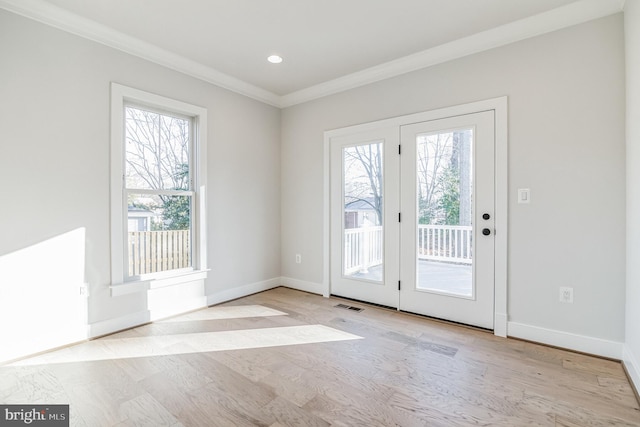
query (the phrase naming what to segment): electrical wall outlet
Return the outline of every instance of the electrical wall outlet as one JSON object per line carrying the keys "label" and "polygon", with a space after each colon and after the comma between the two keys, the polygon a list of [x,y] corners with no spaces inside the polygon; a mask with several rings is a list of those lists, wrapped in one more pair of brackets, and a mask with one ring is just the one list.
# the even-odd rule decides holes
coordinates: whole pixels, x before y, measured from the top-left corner
{"label": "electrical wall outlet", "polygon": [[573,303],[573,288],[571,287],[560,287],[559,292],[559,301],[562,303]]}
{"label": "electrical wall outlet", "polygon": [[296,264],[301,264],[302,261],[301,254],[296,254],[295,256],[295,260]]}

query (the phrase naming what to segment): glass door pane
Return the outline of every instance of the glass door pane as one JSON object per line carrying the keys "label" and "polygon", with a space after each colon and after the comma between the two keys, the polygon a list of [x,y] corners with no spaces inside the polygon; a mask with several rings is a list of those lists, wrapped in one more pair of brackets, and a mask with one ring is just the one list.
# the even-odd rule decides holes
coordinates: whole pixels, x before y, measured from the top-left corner
{"label": "glass door pane", "polygon": [[383,198],[383,142],[373,142],[365,144],[346,147],[342,148],[343,180],[343,258],[342,274],[345,277],[356,278],[378,282],[382,282],[384,277],[383,267],[384,263]]}
{"label": "glass door pane", "polygon": [[416,135],[417,157],[417,252],[417,278],[416,289],[469,298],[474,297],[473,280],[473,231],[472,227],[473,209],[473,128],[457,129]]}

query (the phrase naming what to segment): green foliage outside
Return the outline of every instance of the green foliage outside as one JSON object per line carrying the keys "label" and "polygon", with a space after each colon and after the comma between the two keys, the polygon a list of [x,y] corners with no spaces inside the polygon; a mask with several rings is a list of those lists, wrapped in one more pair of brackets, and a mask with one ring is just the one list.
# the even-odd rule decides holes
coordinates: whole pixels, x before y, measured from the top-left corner
{"label": "green foliage outside", "polygon": [[[182,196],[160,195],[159,200],[160,204],[153,203],[141,203],[130,200],[129,205],[136,208],[139,208],[155,212],[161,211],[161,221],[152,221],[151,226],[151,231],[172,230],[186,230],[190,228],[190,197]],[[171,188],[174,190],[188,190],[189,168],[188,164],[181,164],[176,168],[177,170],[174,175],[178,188]]]}
{"label": "green foliage outside", "polygon": [[460,196],[459,192],[460,184],[460,178],[458,173],[449,167],[445,171],[442,176],[443,193],[438,202],[438,207],[444,217],[444,225],[458,225],[460,216]]}
{"label": "green foliage outside", "polygon": [[[458,152],[458,138],[454,137],[452,141],[453,146],[451,151],[445,150],[440,145],[439,160],[435,169],[421,170],[418,200],[419,224],[444,225],[459,225],[461,220],[460,215],[460,168]],[[431,141],[433,151],[437,148],[435,144],[440,141]],[[426,154],[432,154],[425,150]]]}
{"label": "green foliage outside", "polygon": [[419,197],[419,224],[445,225],[458,225],[460,214],[460,196],[459,192],[460,184],[460,179],[458,171],[452,168],[447,168],[435,178],[438,180],[436,187],[440,190],[434,196],[430,204],[425,197]]}
{"label": "green foliage outside", "polygon": [[[162,211],[162,229],[167,230],[184,230],[190,228],[190,198],[185,196],[160,196],[163,202]],[[175,190],[188,190],[189,168],[188,164],[180,164],[176,169],[174,176],[176,182],[179,188],[172,188]]]}
{"label": "green foliage outside", "polygon": [[164,230],[185,230],[190,228],[190,201],[188,197],[180,196],[163,196],[162,225]]}

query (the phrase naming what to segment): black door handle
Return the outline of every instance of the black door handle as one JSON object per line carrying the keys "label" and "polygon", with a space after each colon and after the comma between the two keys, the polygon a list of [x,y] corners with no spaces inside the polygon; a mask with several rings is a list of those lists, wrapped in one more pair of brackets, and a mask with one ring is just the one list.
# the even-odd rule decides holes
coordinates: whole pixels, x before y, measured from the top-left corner
{"label": "black door handle", "polygon": [[486,236],[487,236],[491,234],[491,230],[489,228],[485,228],[482,230],[482,234]]}
{"label": "black door handle", "polygon": [[490,218],[490,214],[486,213],[485,212],[482,216],[483,219],[485,220],[489,220]]}

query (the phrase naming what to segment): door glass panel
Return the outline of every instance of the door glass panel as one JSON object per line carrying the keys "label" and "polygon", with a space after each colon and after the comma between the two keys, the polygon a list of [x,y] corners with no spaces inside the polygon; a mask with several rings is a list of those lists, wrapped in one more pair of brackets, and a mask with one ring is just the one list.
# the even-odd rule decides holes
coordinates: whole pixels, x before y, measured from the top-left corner
{"label": "door glass panel", "polygon": [[417,239],[417,289],[470,298],[474,296],[472,275],[473,245],[473,231],[472,227],[473,209],[473,127],[435,133],[421,134],[416,137],[417,149],[417,204],[418,208]]}
{"label": "door glass panel", "polygon": [[343,148],[343,192],[344,196],[343,205],[343,276],[381,282],[383,281],[383,264],[384,260],[383,241],[383,163],[382,159],[383,149],[383,142],[373,142],[365,144]]}

